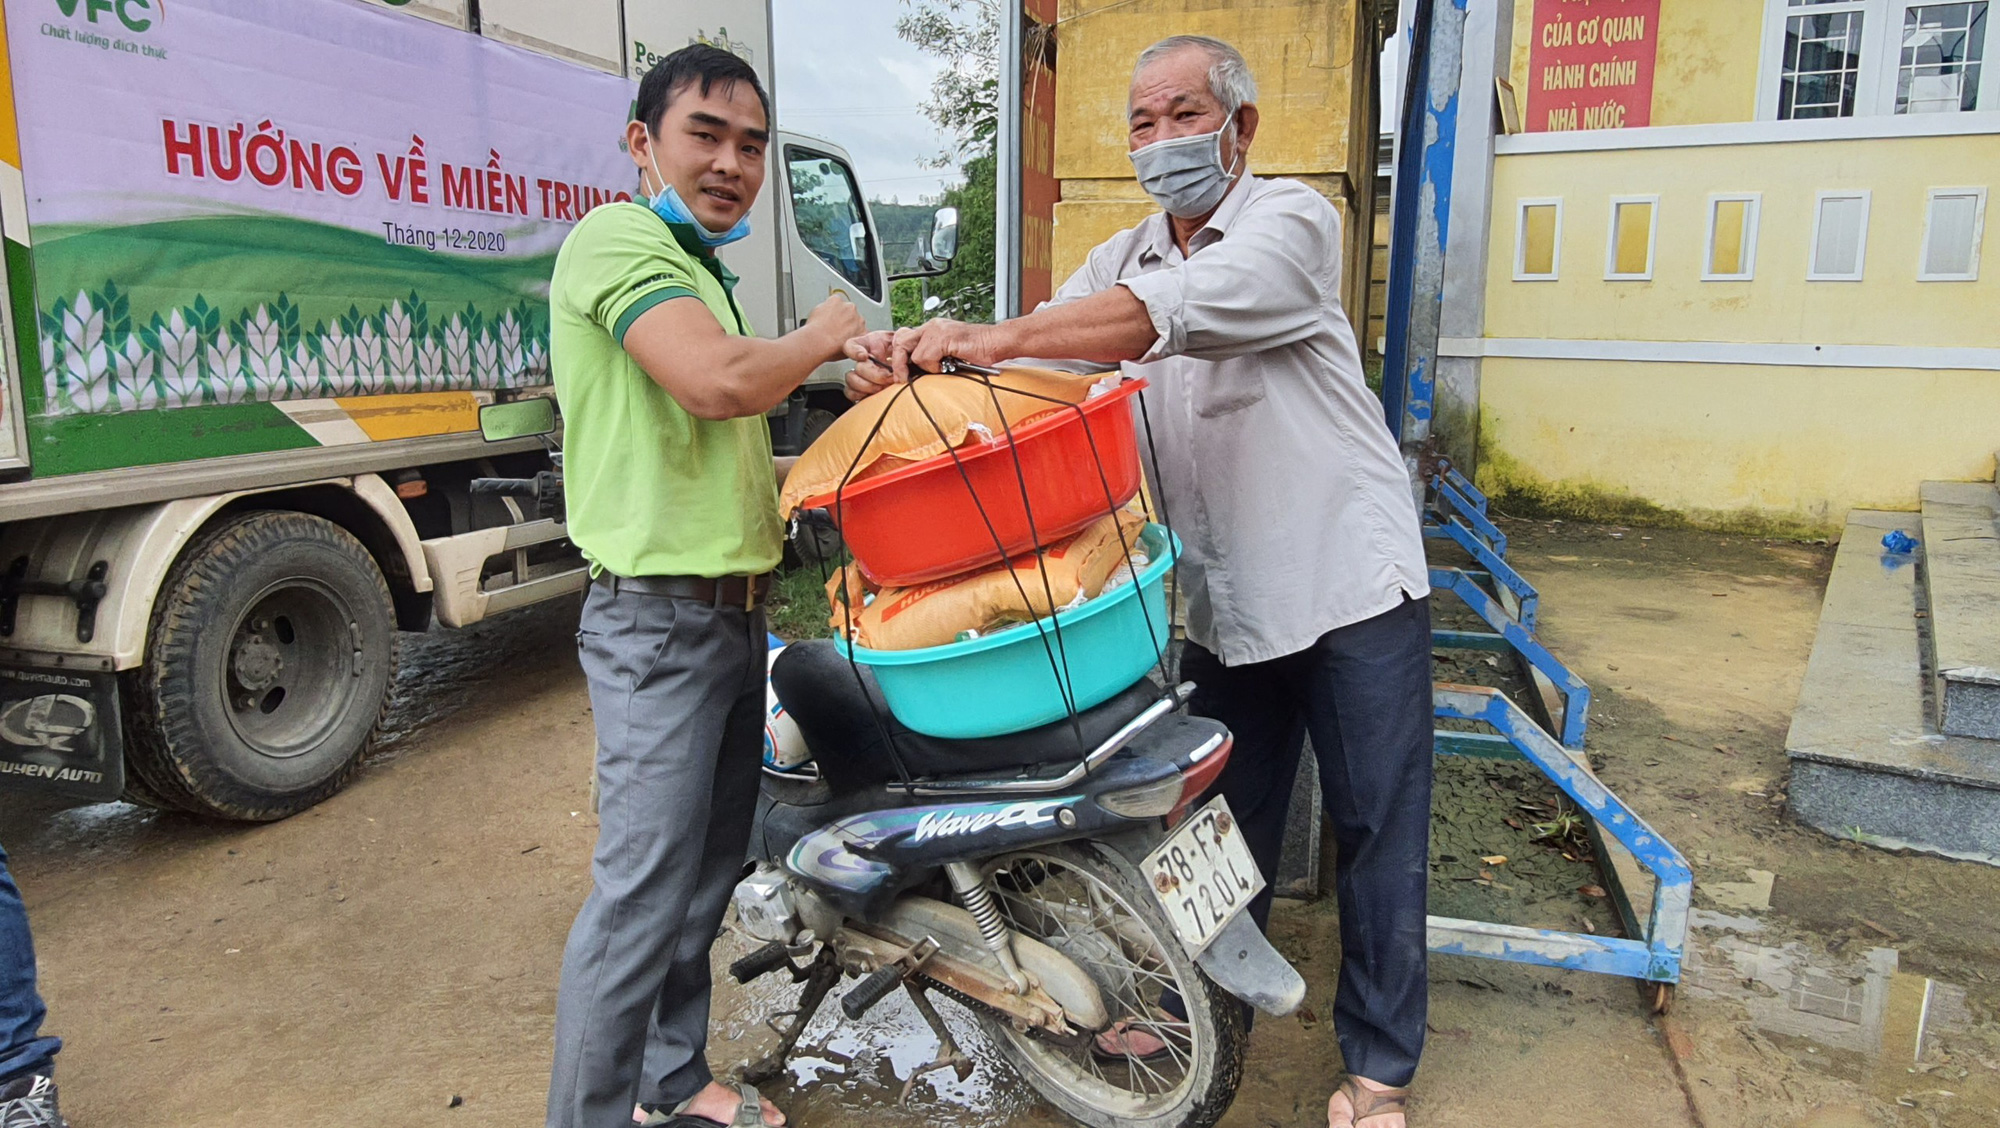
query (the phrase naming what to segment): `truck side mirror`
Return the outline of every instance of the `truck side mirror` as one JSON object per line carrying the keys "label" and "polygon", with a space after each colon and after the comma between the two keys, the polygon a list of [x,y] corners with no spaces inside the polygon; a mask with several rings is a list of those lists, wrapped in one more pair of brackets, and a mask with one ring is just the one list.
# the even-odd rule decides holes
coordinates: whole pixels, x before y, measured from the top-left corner
{"label": "truck side mirror", "polygon": [[531,397],[507,402],[484,405],[479,410],[479,422],[482,436],[490,442],[552,434],[556,427],[554,400],[544,397]]}
{"label": "truck side mirror", "polygon": [[941,207],[936,211],[929,243],[929,259],[931,264],[941,269],[947,267],[955,256],[958,245],[958,229],[959,213],[956,207]]}
{"label": "truck side mirror", "polygon": [[958,232],[959,212],[956,207],[939,207],[934,214],[932,229],[919,257],[921,261],[921,267],[889,276],[891,281],[937,277],[947,273],[958,248]]}

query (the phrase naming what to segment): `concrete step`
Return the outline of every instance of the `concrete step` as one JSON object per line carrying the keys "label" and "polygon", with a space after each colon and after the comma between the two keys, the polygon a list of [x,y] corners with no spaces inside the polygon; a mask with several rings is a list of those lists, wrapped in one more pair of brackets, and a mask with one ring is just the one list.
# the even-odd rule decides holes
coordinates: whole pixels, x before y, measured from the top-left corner
{"label": "concrete step", "polygon": [[1819,628],[1787,740],[1791,769],[1789,804],[1799,819],[1830,834],[1890,848],[1908,848],[2000,865],[2000,743],[1938,732],[1924,706],[1924,649],[1919,630],[1918,555],[1899,556],[1885,553],[1880,539],[1893,528],[1917,537],[1925,522],[1916,514],[1857,511],[1850,514],[1828,583]]}
{"label": "concrete step", "polygon": [[1921,525],[1939,729],[1947,734],[2000,740],[2000,526],[2000,492],[1989,482],[1932,482],[1923,484]]}

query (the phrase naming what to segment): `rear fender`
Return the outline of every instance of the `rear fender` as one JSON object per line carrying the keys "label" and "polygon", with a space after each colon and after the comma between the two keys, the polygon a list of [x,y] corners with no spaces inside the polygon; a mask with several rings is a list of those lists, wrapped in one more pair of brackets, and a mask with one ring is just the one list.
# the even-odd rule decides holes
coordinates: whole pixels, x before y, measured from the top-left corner
{"label": "rear fender", "polygon": [[1307,986],[1295,968],[1273,947],[1248,912],[1239,913],[1195,960],[1198,966],[1211,980],[1234,996],[1276,1018],[1293,1013],[1304,1001]]}

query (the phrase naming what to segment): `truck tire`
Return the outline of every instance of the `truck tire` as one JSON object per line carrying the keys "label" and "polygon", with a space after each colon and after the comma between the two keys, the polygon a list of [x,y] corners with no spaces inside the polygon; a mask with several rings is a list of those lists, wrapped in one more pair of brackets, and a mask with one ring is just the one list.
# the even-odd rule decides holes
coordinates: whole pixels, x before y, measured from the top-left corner
{"label": "truck tire", "polygon": [[198,535],[171,570],[155,604],[144,663],[124,676],[127,757],[135,798],[211,817],[245,821],[275,821],[303,811],[335,793],[356,774],[380,727],[396,665],[396,624],[390,594],[375,559],[354,536],[325,519],[301,513],[266,511],[237,515]]}

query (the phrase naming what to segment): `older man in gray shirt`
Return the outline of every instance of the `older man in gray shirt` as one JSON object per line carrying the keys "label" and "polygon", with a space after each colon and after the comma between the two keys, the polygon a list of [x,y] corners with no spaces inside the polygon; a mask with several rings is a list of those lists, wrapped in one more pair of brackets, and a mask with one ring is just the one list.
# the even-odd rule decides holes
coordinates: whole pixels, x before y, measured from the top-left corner
{"label": "older man in gray shirt", "polygon": [[[1151,380],[1145,403],[1157,440],[1157,464],[1147,466],[1157,499],[1186,544],[1181,571],[1189,597],[1183,675],[1199,685],[1190,709],[1226,723],[1237,741],[1219,784],[1266,874],[1276,867],[1297,760],[1309,731],[1338,845],[1337,885],[1343,953],[1334,1017],[1348,1076],[1328,1102],[1332,1128],[1397,1128],[1424,1038],[1427,990],[1425,921],[1432,730],[1427,571],[1413,493],[1379,401],[1366,390],[1351,323],[1339,303],[1344,259],[1340,217],[1323,197],[1294,181],[1256,179],[1246,168],[1258,121],[1254,82],[1239,51],[1215,39],[1181,35],[1141,54],[1127,103],[1132,157],[1141,184],[1164,211],[1102,243],[1048,304],[1028,316],[991,326],[943,321],[851,341],[849,393],[857,399],[955,358],[981,365],[1037,355],[1118,364]],[[1144,1028],[1122,1023],[1099,1037],[1104,1051],[1143,1054],[1162,1047]],[[1251,906],[1260,925],[1268,920],[1269,892]]]}

